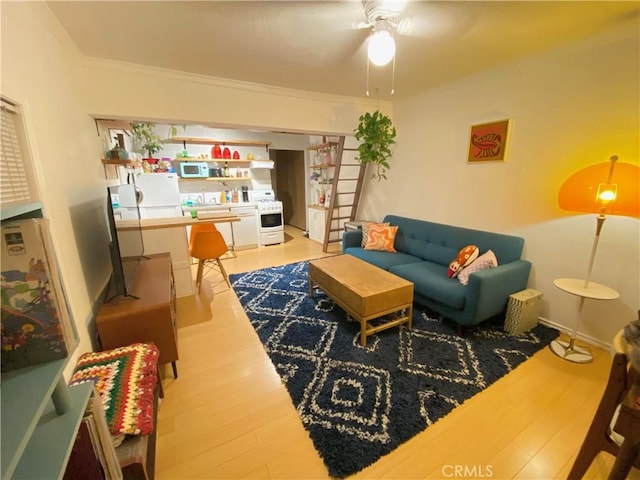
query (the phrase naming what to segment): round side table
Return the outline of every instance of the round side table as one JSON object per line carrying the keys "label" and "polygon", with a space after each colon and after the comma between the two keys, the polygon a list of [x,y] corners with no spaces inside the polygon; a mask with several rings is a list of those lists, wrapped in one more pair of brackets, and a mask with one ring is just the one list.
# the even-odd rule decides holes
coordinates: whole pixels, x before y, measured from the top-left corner
{"label": "round side table", "polygon": [[581,279],[564,278],[554,280],[554,285],[565,292],[575,295],[579,297],[578,318],[569,342],[557,340],[552,341],[549,346],[552,352],[563,359],[576,363],[590,363],[593,358],[588,348],[576,346],[575,341],[580,321],[582,316],[582,312],[585,299],[602,300],[613,300],[619,298],[619,293],[615,290],[611,288],[591,281],[587,283]]}

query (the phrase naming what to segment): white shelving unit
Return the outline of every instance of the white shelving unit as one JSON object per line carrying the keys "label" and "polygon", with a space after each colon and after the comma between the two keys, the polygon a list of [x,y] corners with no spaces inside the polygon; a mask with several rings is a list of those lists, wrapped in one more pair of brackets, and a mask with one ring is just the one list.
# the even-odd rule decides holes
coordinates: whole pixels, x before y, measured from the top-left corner
{"label": "white shelving unit", "polygon": [[[323,244],[327,225],[328,209],[330,198],[333,192],[333,185],[335,150],[338,144],[337,142],[324,142],[317,144],[308,146],[306,149],[314,152],[310,167],[311,172],[317,172],[323,180],[311,180],[309,196],[313,203],[307,207],[309,239]],[[322,205],[316,200],[320,195],[320,191],[324,192],[324,201]],[[327,157],[324,152],[331,152],[333,149],[333,157],[331,154]]]}

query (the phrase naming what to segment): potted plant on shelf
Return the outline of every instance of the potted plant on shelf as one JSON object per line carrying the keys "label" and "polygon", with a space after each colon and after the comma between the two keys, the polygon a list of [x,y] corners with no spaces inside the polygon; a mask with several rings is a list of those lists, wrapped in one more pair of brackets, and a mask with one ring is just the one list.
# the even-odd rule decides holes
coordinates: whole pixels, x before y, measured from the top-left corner
{"label": "potted plant on shelf", "polygon": [[152,156],[162,149],[161,138],[155,132],[153,124],[149,123],[131,123],[133,135],[133,137],[135,144],[147,157],[143,159],[150,163],[157,163],[157,159]]}
{"label": "potted plant on shelf", "polygon": [[386,171],[390,168],[388,161],[391,155],[391,151],[390,147],[395,143],[396,130],[389,117],[376,110],[372,113],[367,112],[359,117],[359,125],[354,131],[354,137],[362,143],[358,146],[359,155],[357,159],[361,164],[373,164],[376,168],[371,177],[379,180],[386,179]]}

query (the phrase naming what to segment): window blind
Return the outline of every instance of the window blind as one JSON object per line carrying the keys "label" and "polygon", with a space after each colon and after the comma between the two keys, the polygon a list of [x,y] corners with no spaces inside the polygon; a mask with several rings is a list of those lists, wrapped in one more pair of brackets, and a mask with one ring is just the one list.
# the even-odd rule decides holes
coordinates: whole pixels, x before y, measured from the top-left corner
{"label": "window blind", "polygon": [[30,164],[26,156],[25,139],[21,113],[19,106],[0,96],[0,204],[4,206],[22,203],[37,201],[32,187]]}

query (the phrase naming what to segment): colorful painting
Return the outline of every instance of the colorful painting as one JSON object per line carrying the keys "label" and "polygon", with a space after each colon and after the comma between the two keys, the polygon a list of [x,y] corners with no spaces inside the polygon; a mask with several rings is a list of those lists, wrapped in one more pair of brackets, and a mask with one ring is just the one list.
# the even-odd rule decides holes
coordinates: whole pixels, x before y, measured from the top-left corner
{"label": "colorful painting", "polygon": [[0,273],[1,297],[1,311],[0,322],[2,334],[1,351],[1,371],[4,373],[37,364],[65,358],[68,352],[63,325],[61,306],[55,287],[51,266],[48,261],[52,252],[47,252],[43,236],[44,218],[13,222],[2,226],[2,269]]}
{"label": "colorful painting", "polygon": [[505,154],[507,143],[509,120],[503,120],[490,123],[475,125],[471,127],[468,155],[468,162],[505,161]]}

